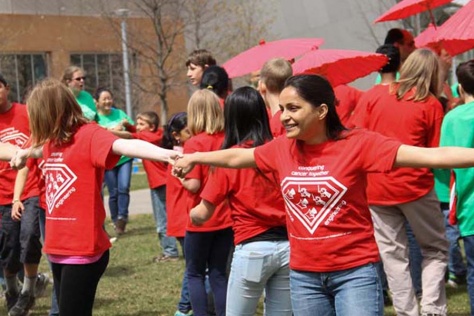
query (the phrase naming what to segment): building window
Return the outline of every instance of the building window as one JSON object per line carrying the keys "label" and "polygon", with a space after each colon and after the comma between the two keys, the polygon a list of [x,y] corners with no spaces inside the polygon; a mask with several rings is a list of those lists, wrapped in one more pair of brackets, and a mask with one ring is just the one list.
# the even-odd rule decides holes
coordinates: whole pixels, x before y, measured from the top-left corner
{"label": "building window", "polygon": [[44,78],[48,75],[47,70],[47,53],[41,54],[0,54],[0,71],[10,86],[9,100],[13,102],[23,102],[27,91],[32,87],[40,80]]}
{"label": "building window", "polygon": [[104,54],[85,53],[81,54],[72,54],[70,57],[71,64],[74,65],[79,66],[86,71],[87,80],[85,82],[85,89],[92,94],[99,87],[105,87],[111,90],[114,95],[114,103],[120,107],[124,104],[124,98],[123,89],[124,85],[123,76],[123,66],[122,55],[118,53],[116,54]]}

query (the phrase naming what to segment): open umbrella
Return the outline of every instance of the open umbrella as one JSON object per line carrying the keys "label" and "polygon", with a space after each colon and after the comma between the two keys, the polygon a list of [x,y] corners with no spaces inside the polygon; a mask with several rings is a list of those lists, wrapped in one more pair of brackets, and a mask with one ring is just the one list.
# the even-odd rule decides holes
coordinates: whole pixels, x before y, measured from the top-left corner
{"label": "open umbrella", "polygon": [[403,19],[416,14],[429,10],[431,19],[433,24],[435,23],[433,15],[431,10],[435,8],[451,2],[453,0],[403,0],[398,3],[391,8],[386,12],[377,18],[373,23]]}
{"label": "open umbrella", "polygon": [[350,50],[342,50],[330,49],[322,50],[316,49],[305,54],[293,64],[293,70],[295,74],[308,73],[318,74],[326,77],[333,87],[343,84],[348,83],[365,76],[373,72],[378,70],[386,64],[388,60],[387,56],[381,54]]}
{"label": "open umbrella", "polygon": [[438,27],[436,37],[437,41],[441,43],[448,53],[452,56],[460,54],[474,48],[474,1],[472,0],[461,8],[442,25],[443,26]]}
{"label": "open umbrella", "polygon": [[248,74],[254,71],[261,69],[265,62],[273,58],[284,58],[288,60],[299,56],[312,49],[320,46],[325,41],[320,38],[295,38],[293,39],[286,39],[269,42],[262,41],[257,45],[241,53],[225,62],[222,66],[227,72],[230,78],[237,77]]}

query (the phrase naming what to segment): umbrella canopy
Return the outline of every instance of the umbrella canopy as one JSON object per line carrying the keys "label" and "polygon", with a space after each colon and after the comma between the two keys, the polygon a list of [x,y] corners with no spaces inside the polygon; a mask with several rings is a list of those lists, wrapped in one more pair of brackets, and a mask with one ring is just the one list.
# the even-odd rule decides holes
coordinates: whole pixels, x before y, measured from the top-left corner
{"label": "umbrella canopy", "polygon": [[451,2],[453,0],[403,0],[398,3],[391,8],[386,12],[377,18],[373,23],[403,19],[408,17],[425,11],[430,10],[430,13],[433,24],[435,19],[432,16],[431,10],[435,8]]}
{"label": "umbrella canopy", "polygon": [[295,38],[293,39],[286,39],[269,42],[261,41],[258,45],[247,50],[225,62],[222,66],[227,72],[230,78],[237,77],[248,74],[254,71],[260,70],[264,63],[273,58],[283,58],[289,60],[299,56],[312,49],[319,47],[324,41],[322,38]]}
{"label": "umbrella canopy", "polygon": [[310,73],[321,75],[326,77],[333,87],[351,82],[357,79],[365,76],[380,69],[386,64],[388,60],[387,56],[381,54],[350,50],[342,50],[329,49],[325,50],[313,50],[305,54],[293,64],[293,70],[295,74]]}
{"label": "umbrella canopy", "polygon": [[437,30],[437,41],[441,42],[443,46],[450,55],[453,56],[460,54],[474,48],[474,1],[472,0],[462,7],[441,26]]}
{"label": "umbrella canopy", "polygon": [[445,49],[449,54],[453,56],[450,52],[456,49],[456,45],[453,45],[453,43],[445,42],[438,39],[439,27],[437,29],[433,24],[429,24],[427,28],[415,38],[415,45],[419,48],[423,47],[427,47],[432,49],[439,53],[441,49]]}

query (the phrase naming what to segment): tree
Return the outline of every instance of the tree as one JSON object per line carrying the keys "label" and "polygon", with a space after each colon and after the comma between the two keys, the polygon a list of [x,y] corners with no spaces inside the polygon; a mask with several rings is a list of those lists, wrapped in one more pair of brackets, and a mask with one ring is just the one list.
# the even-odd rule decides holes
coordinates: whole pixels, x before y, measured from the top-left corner
{"label": "tree", "polygon": [[[133,85],[133,89],[141,91],[141,103],[152,102],[154,96],[158,98],[158,103],[161,109],[161,123],[166,124],[169,108],[168,100],[170,94],[184,88],[186,84],[184,63],[189,51],[198,48],[205,48],[211,51],[218,61],[223,61],[252,46],[256,45],[261,38],[269,34],[268,29],[269,22],[268,18],[262,18],[262,5],[257,2],[228,0],[222,1],[213,0],[209,1],[201,0],[130,0],[126,9],[130,10],[131,16],[127,19],[128,33],[127,47],[135,57],[134,62],[130,75]],[[103,16],[107,18],[116,33],[120,34],[120,21],[116,15],[111,14],[110,4],[106,0],[102,0],[102,8]]]}

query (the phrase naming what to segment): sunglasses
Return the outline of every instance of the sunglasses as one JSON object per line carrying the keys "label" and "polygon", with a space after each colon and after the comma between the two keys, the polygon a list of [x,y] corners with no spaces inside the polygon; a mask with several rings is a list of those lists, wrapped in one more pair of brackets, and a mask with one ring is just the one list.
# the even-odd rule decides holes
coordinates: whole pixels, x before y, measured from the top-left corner
{"label": "sunglasses", "polygon": [[81,77],[73,78],[73,80],[78,81],[84,80],[85,81],[86,80],[86,76]]}

